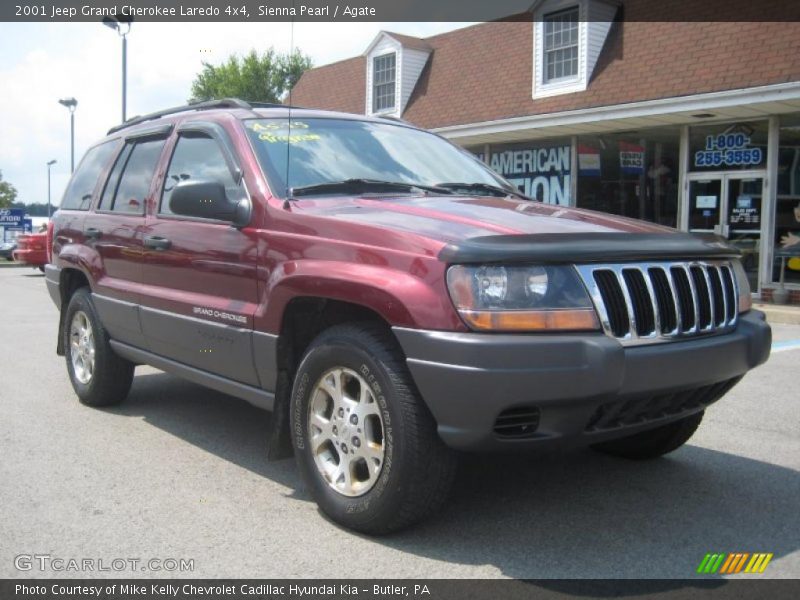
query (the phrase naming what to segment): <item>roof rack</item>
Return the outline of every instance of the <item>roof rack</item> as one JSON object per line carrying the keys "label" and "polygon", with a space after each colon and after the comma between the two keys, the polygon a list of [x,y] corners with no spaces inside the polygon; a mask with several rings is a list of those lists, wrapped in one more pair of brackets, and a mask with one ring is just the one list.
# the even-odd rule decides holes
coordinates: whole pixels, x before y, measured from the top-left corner
{"label": "roof rack", "polygon": [[292,106],[286,104],[278,103],[256,102],[248,102],[252,109],[259,108],[284,108],[301,109],[304,107]]}
{"label": "roof rack", "polygon": [[110,128],[107,134],[110,135],[124,129],[147,121],[182,112],[191,111],[207,110],[218,108],[238,108],[252,110],[252,105],[242,100],[234,98],[221,99],[198,102],[154,112],[140,116],[134,117],[117,126]]}
{"label": "roof rack", "polygon": [[159,118],[181,112],[207,110],[219,108],[238,108],[252,111],[257,108],[286,108],[299,109],[300,107],[277,103],[255,102],[249,102],[236,98],[225,98],[191,103],[185,105],[134,117],[108,130],[107,135],[110,135],[128,127]]}

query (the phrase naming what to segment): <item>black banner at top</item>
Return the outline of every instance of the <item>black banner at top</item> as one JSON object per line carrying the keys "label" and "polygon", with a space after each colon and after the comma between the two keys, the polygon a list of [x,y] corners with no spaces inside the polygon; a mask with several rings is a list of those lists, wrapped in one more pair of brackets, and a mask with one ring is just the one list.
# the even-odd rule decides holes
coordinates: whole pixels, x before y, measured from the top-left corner
{"label": "black banner at top", "polygon": [[[122,20],[161,22],[190,22],[387,21],[454,21],[459,22],[478,21],[535,19],[538,9],[546,5],[546,0],[1,0],[0,5],[0,22],[91,22],[110,17]],[[631,21],[685,22],[690,21],[800,21],[800,2],[794,0],[713,0],[576,0],[576,4],[606,3],[618,6],[616,18]],[[583,19],[591,12],[581,11]]]}

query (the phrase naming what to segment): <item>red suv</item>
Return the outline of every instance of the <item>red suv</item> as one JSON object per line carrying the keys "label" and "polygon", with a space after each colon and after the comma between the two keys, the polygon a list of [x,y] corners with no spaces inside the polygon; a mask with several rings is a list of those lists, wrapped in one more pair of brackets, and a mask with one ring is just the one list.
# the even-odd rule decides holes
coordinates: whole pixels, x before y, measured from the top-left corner
{"label": "red suv", "polygon": [[30,265],[44,272],[44,265],[48,262],[47,247],[47,233],[38,233],[22,234],[17,237],[17,247],[13,252],[13,259],[18,262]]}
{"label": "red suv", "polygon": [[718,238],[701,238],[644,222],[531,201],[473,156],[436,135],[391,120],[223,99],[164,111],[125,122],[88,151],[74,175],[54,219],[52,263],[46,270],[48,290],[61,312],[58,345],[77,396],[85,405],[102,406],[122,402],[130,389],[136,364],[148,364],[273,411],[272,457],[294,455],[303,478],[322,510],[340,523],[363,532],[383,533],[414,523],[443,504],[453,480],[457,451],[522,451],[550,444],[587,445],[624,458],[654,458],[684,445],[698,426],[705,408],[723,396],[750,369],[768,359],[771,335],[761,313],[751,309],[751,293],[735,250]]}

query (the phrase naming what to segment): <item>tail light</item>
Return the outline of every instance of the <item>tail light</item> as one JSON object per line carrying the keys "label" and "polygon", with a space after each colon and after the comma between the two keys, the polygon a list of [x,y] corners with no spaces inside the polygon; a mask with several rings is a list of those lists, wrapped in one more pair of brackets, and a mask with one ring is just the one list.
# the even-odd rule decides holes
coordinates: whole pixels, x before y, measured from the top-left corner
{"label": "tail light", "polygon": [[52,219],[48,221],[47,230],[46,244],[47,258],[47,262],[52,263],[54,228],[54,223]]}

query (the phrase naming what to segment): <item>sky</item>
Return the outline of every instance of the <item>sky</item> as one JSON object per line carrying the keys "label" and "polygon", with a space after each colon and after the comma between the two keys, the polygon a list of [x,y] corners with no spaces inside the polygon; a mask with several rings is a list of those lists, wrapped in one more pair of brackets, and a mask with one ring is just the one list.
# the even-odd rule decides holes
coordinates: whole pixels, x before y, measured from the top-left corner
{"label": "sky", "polygon": [[[76,166],[85,150],[121,120],[121,43],[117,33],[99,23],[0,23],[0,170],[4,180],[11,182],[18,190],[18,200],[27,203],[47,201],[47,161],[54,159],[58,162],[52,168],[52,202],[58,204],[70,175],[69,112],[57,102],[59,98],[73,97],[77,98],[75,154]],[[243,54],[251,49],[264,50],[271,46],[280,52],[289,52],[292,38],[291,23],[135,23],[128,38],[128,84],[127,117],[187,103],[193,78],[201,69],[202,61],[218,64],[234,53]],[[470,25],[466,23],[294,23],[294,46],[311,57],[315,65],[319,66],[361,54],[381,29],[423,37]]]}

